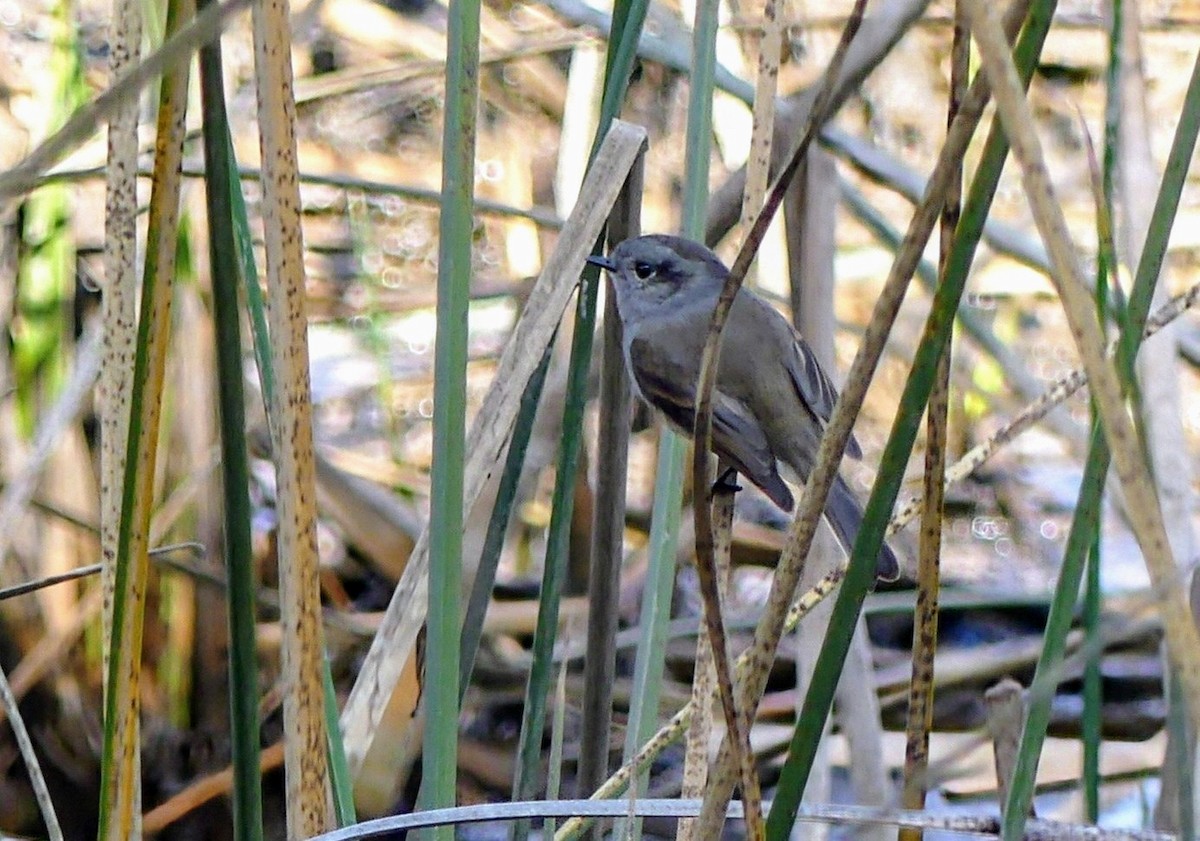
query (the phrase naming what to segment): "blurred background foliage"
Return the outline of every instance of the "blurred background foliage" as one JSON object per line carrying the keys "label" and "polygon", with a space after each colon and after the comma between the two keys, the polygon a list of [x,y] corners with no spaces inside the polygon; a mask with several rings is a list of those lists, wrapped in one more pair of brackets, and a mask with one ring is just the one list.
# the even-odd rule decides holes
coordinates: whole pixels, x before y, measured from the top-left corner
{"label": "blurred background foliage", "polygon": [[[319,575],[333,694],[343,700],[429,513],[442,112],[448,8],[437,0],[302,0],[291,7],[318,510]],[[172,838],[231,838],[227,782],[196,787],[231,758],[211,270],[196,86],[192,85],[187,125],[178,242],[153,523],[157,543],[198,542],[199,548],[162,554],[152,563],[143,646],[142,802],[148,831]],[[0,224],[0,457],[0,587],[95,564],[99,554],[99,421],[89,389],[98,369],[93,331],[104,279],[104,133],[84,143],[36,189],[9,200]],[[943,538],[943,592],[928,808],[985,810],[997,798],[983,691],[1005,675],[1030,682],[1081,478],[1090,409],[1083,391],[948,492]],[[523,304],[578,194],[597,116],[604,56],[593,9],[575,0],[483,3],[466,391],[469,425]],[[1117,83],[1136,102],[1118,166],[1116,243],[1123,271],[1137,262],[1139,203],[1152,202],[1181,109],[1200,22],[1195,3],[1124,1],[1126,76],[1106,75],[1112,11],[1090,2],[1060,2],[1029,93],[1057,194],[1075,238],[1095,258],[1097,218],[1088,142],[1103,143],[1106,101]],[[897,30],[825,133],[838,203],[830,262],[836,275],[834,355],[842,371],[852,357],[903,229],[944,136],[953,6],[876,0],[867,14]],[[1101,517],[1103,800],[1087,808],[1078,788],[1083,666],[1070,660],[1056,695],[1040,775],[1039,815],[1077,822],[1098,807],[1125,824],[1175,826],[1159,776],[1169,754],[1160,628],[1148,607],[1148,577],[1117,495]],[[962,308],[968,341],[956,341],[950,376],[950,460],[987,438],[1043,388],[1079,365],[1014,166],[1003,177]],[[511,791],[559,438],[571,319],[565,319],[549,367],[460,724],[458,802],[506,799]],[[66,838],[94,837],[98,819],[102,675],[97,580],[81,580],[0,602],[0,667],[12,680]],[[13,166],[108,81],[110,7],[102,0],[0,0],[0,171]],[[692,3],[653,4],[645,27],[682,59],[639,58],[620,117],[648,131],[642,212],[644,231],[680,229]],[[1149,438],[1178,562],[1195,560],[1194,462],[1200,433],[1200,324],[1189,314],[1169,331],[1155,369],[1142,372],[1147,413],[1177,436]],[[286,740],[281,710],[274,473],[262,391],[249,340],[243,338],[254,582],[259,589],[255,640],[263,747]],[[917,529],[893,537],[909,577],[866,601],[875,682],[884,726],[882,764],[902,766]],[[631,439],[615,697],[619,745],[630,698],[637,619],[645,578],[657,435],[652,427]],[[420,680],[411,668],[354,781],[360,817],[412,810],[420,781],[412,715]],[[264,263],[250,16],[234,16],[221,42],[229,123],[258,264]],[[906,300],[855,431],[866,457],[845,469],[865,498],[930,304],[917,289]],[[739,499],[727,623],[743,643],[783,541],[784,517],[752,488]],[[596,449],[595,411],[586,416],[582,472],[576,483],[559,657],[581,658],[595,483],[611,456]],[[788,2],[779,5],[784,34],[778,95],[788,98],[814,85],[829,60],[852,4]],[[688,700],[699,605],[693,570],[684,562],[674,584],[676,625],[666,645],[660,721]],[[798,702],[794,646],[781,649],[753,735],[765,783],[773,780]],[[749,154],[750,112],[744,100],[715,92],[710,161],[711,220]],[[0,831],[20,835],[44,834],[25,768],[6,728],[0,735]],[[733,76],[752,81],[762,16],[759,2],[722,3],[717,58]],[[1200,190],[1186,181],[1161,284],[1174,294],[1198,281]],[[790,312],[806,285],[787,258],[795,243],[776,225],[748,280]],[[566,669],[553,705],[565,778],[574,774],[583,686],[578,670]],[[278,753],[264,753],[266,835],[282,838],[284,789]],[[480,505],[462,527],[466,586],[487,534],[490,506]],[[852,798],[849,748],[838,734],[828,749],[835,796]],[[643,794],[677,795],[681,756],[660,756]],[[139,169],[150,175],[156,95],[141,95]],[[165,9],[145,2],[148,38],[158,42]],[[918,492],[924,461],[912,458],[902,499]],[[717,249],[731,260],[742,232],[736,225]],[[685,516],[679,555],[686,562],[693,546]],[[977,139],[963,161],[969,175],[983,147]],[[142,177],[137,202],[145,210],[151,189]]]}

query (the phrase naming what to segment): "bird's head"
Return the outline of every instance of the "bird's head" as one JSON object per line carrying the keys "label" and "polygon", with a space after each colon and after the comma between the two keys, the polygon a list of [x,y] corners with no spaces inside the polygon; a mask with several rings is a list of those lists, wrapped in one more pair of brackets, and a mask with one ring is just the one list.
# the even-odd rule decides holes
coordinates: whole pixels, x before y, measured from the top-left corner
{"label": "bird's head", "polygon": [[727,268],[711,250],[694,241],[675,236],[655,234],[625,240],[612,250],[607,257],[589,257],[588,262],[610,271],[623,317],[629,318],[637,311],[661,304],[681,293],[690,293],[698,300],[716,294],[728,274]]}

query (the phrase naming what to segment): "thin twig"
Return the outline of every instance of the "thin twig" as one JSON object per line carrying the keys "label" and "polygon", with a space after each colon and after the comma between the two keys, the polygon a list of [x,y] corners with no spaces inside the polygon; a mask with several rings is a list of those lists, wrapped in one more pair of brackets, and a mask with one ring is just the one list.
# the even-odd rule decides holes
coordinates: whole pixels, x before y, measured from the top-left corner
{"label": "thin twig", "polygon": [[[923,486],[926,502],[921,521],[912,650],[912,674],[910,682],[906,726],[906,746],[901,806],[920,810],[925,804],[930,736],[933,720],[935,655],[938,635],[940,576],[944,514],[944,494],[948,436],[948,420],[952,339],[950,334],[942,351],[927,408],[927,440]],[[948,128],[952,123],[967,89],[969,35],[960,9],[956,9],[951,49],[951,81],[948,106]],[[953,239],[961,211],[962,189],[961,165],[947,192],[939,233],[939,281],[944,282]],[[920,841],[921,832],[905,828],[900,834],[901,841]]]}
{"label": "thin twig", "polygon": [[[441,825],[585,815],[591,818],[620,817],[628,813],[628,803],[587,800],[561,800],[485,804],[401,815],[369,821],[316,837],[311,841],[356,841],[401,831]],[[875,807],[820,805],[801,807],[797,817],[804,821],[840,824],[866,824],[888,826],[907,826],[984,836],[995,836],[999,829],[999,819],[991,815],[940,816],[919,812]],[[1028,823],[1024,839],[1035,841],[1175,841],[1171,834],[1145,830],[1108,829],[1034,819]],[[644,817],[687,817],[699,814],[700,802],[696,800],[641,799],[635,805],[636,815]],[[730,818],[742,818],[742,803],[734,802],[724,813]]]}
{"label": "thin twig", "polygon": [[[435,206],[441,197],[437,189],[330,173],[310,173],[300,172],[298,178],[304,184],[326,186],[373,195],[398,196]],[[481,214],[528,219],[545,228],[561,229],[563,220],[550,209],[543,207],[522,208],[491,199],[480,197],[475,200],[475,210]],[[64,181],[76,181],[104,176],[107,170],[104,166],[55,170],[38,177],[36,186]],[[198,161],[183,164],[181,172],[187,178],[204,178],[204,165]],[[258,167],[240,166],[238,172],[240,178],[247,180],[261,180],[262,172]],[[136,171],[139,177],[150,177],[152,173],[147,166]]]}
{"label": "thin twig", "polygon": [[51,841],[62,841],[63,835],[38,758],[18,707],[18,703],[2,668],[0,668],[0,704],[7,717],[24,764],[44,823]]}
{"label": "thin twig", "polygon": [[[27,594],[48,587],[92,576],[101,572],[105,566],[102,562],[79,567],[59,574],[46,576],[35,580],[0,589],[0,601]],[[183,550],[191,551],[202,557],[206,548],[199,542],[192,541],[159,547],[149,550],[148,554],[153,557]]]}

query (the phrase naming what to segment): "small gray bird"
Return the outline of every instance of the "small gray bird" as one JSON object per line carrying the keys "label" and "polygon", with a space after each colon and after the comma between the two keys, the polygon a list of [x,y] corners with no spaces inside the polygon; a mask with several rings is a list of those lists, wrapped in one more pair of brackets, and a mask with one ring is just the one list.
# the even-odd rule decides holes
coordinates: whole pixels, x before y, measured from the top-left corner
{"label": "small gray bird", "polygon": [[[713,402],[712,448],[784,510],[791,512],[795,500],[778,472],[780,463],[805,482],[813,466],[821,435],[831,415],[838,394],[809,347],[782,315],[754,292],[742,288],[734,300],[726,327]],[[637,394],[684,434],[692,435],[696,384],[709,322],[729,270],[711,250],[693,241],[669,235],[648,235],[621,242],[607,258],[593,257],[588,261],[610,271],[623,330],[624,356]],[[833,484],[824,514],[842,546],[850,552],[862,522],[861,507],[840,475]],[[877,578],[894,581],[899,573],[897,558],[885,543],[877,560]],[[846,450],[854,458],[862,457],[858,443],[851,437]]]}

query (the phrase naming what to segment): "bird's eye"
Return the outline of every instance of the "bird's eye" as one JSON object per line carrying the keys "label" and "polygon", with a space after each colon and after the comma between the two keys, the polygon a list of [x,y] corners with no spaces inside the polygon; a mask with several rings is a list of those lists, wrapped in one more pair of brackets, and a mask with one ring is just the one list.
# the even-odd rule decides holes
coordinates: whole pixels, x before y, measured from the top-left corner
{"label": "bird's eye", "polygon": [[654,268],[649,262],[639,261],[634,266],[634,271],[639,279],[645,280],[652,276],[655,272]]}

